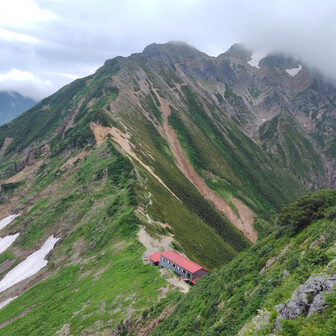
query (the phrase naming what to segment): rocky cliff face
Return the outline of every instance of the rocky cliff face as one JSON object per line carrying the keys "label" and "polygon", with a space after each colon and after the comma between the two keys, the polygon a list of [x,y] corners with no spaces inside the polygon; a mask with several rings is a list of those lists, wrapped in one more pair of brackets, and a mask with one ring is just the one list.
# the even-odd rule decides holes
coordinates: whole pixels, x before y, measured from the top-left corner
{"label": "rocky cliff face", "polygon": [[153,67],[157,62],[162,63],[183,81],[193,81],[198,87],[199,93],[219,106],[239,124],[254,141],[259,144],[283,166],[295,174],[308,189],[319,188],[323,186],[335,187],[335,144],[336,90],[334,86],[324,81],[321,76],[298,60],[281,54],[275,54],[263,55],[257,59],[252,52],[247,50],[241,45],[235,45],[225,53],[220,55],[216,58],[210,57],[184,44],[172,44],[165,45],[152,45],[146,48],[143,54]]}
{"label": "rocky cliff face", "polygon": [[334,86],[324,81],[322,77],[296,59],[279,54],[269,54],[255,63],[251,61],[253,54],[247,51],[241,46],[236,45],[219,57],[228,60],[235,73],[237,80],[233,90],[244,98],[246,109],[250,112],[242,115],[238,107],[235,113],[245,131],[269,153],[275,157],[281,165],[288,168],[305,184],[308,189],[324,186],[335,187],[335,181],[335,125],[335,106],[336,92]]}

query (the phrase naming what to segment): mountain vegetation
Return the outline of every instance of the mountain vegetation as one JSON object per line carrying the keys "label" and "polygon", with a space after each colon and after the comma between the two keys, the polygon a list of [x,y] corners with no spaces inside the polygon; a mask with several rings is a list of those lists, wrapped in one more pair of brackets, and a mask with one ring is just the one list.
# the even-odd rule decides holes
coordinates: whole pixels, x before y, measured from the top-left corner
{"label": "mountain vegetation", "polygon": [[[323,315],[317,314],[307,317],[308,311],[302,313],[300,319],[284,321],[283,326],[280,332],[274,332],[275,324],[278,314],[275,306],[286,303],[291,296],[293,291],[314,274],[331,274],[335,277],[336,245],[335,247],[336,231],[335,211],[336,195],[336,190],[322,190],[314,194],[310,194],[301,198],[284,209],[279,215],[278,229],[263,240],[255,244],[248,250],[243,252],[232,261],[199,281],[186,298],[181,298],[174,312],[155,329],[152,335],[194,335],[196,329],[202,335],[236,335],[241,330],[240,335],[269,335],[270,333],[278,335],[333,335],[336,330],[336,323],[334,315],[336,293],[327,293],[325,309]],[[264,316],[263,322],[245,324],[258,314]],[[316,293],[311,289],[310,297],[311,303]],[[307,212],[314,216],[306,216]]]}
{"label": "mountain vegetation", "polygon": [[[323,315],[307,315],[314,298],[309,296],[309,308],[297,318],[279,322],[286,309],[276,307],[289,301],[293,291],[308,280],[312,273],[332,276],[335,243],[335,192],[331,188],[311,193],[317,189],[335,187],[335,157],[333,153],[336,89],[304,67],[293,77],[285,71],[298,65],[296,60],[276,54],[262,58],[257,69],[248,63],[251,53],[238,44],[215,59],[183,43],[169,43],[164,45],[150,44],[142,53],[108,60],[96,73],[71,83],[0,128],[0,219],[15,213],[21,215],[1,231],[2,237],[20,232],[13,245],[0,255],[0,274],[1,278],[40,247],[51,234],[60,239],[47,258],[48,264],[40,272],[0,293],[0,302],[17,297],[0,311],[0,330],[6,335],[133,335],[195,335],[195,329],[201,335],[265,335],[269,333],[304,335],[306,320],[313,328],[333,330],[333,294],[329,294]],[[149,246],[164,250],[168,241],[170,247],[212,271],[185,294],[180,293],[173,276],[147,265]]]}

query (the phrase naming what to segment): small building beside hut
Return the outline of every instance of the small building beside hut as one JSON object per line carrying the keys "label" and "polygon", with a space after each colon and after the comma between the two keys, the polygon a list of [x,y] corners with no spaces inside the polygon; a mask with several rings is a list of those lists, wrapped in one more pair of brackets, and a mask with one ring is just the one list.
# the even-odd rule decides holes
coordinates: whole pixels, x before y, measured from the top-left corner
{"label": "small building beside hut", "polygon": [[205,275],[209,273],[209,271],[203,267],[199,265],[179,254],[170,250],[168,250],[162,253],[156,252],[150,256],[150,264],[154,266],[159,266],[170,269],[178,275],[184,280],[189,282],[194,285],[196,281]]}
{"label": "small building beside hut", "polygon": [[160,252],[156,252],[151,255],[150,256],[150,264],[154,266],[158,266],[160,262],[161,253]]}

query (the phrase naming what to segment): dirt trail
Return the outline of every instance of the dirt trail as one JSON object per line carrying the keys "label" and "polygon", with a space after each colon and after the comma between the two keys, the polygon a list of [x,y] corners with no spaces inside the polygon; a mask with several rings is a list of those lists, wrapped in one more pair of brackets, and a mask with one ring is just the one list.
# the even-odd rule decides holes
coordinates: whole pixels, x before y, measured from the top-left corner
{"label": "dirt trail", "polygon": [[125,134],[118,129],[114,127],[106,127],[98,125],[91,121],[90,127],[94,134],[97,146],[100,146],[104,141],[107,135],[110,134],[115,142],[117,142],[126,153],[138,162],[142,166],[155,178],[174,196],[179,199],[168,187],[162,180],[160,177],[155,174],[151,167],[142,162],[133,151],[131,147],[131,144],[129,140],[130,136],[127,132]]}
{"label": "dirt trail", "polygon": [[236,226],[250,241],[255,242],[258,238],[257,233],[253,226],[253,219],[254,213],[240,201],[232,197],[231,201],[235,204],[239,213],[239,218],[225,200],[221,198],[218,194],[211,190],[209,187],[191,165],[189,161],[185,156],[174,129],[168,124],[168,118],[171,112],[169,102],[158,94],[157,95],[161,105],[160,107],[163,117],[163,126],[166,138],[175,157],[179,168],[182,172],[194,185],[206,200],[210,202]]}
{"label": "dirt trail", "polygon": [[155,239],[150,236],[143,227],[142,227],[137,234],[138,236],[139,241],[145,246],[147,250],[144,252],[143,257],[143,261],[147,263],[148,260],[149,262],[149,256],[155,252],[168,250],[172,248],[171,245],[172,241],[174,240],[172,236],[165,236],[160,239]]}

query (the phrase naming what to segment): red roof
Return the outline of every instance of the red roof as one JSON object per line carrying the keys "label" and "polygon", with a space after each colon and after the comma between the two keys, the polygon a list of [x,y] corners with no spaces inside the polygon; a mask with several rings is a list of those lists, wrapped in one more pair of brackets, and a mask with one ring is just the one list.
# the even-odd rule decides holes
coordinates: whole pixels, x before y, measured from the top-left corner
{"label": "red roof", "polygon": [[156,252],[150,255],[150,260],[152,260],[154,262],[160,262],[161,253],[160,252]]}
{"label": "red roof", "polygon": [[176,264],[185,269],[191,273],[194,273],[202,269],[203,269],[209,272],[208,270],[195,263],[179,254],[170,250],[168,250],[160,254],[164,257],[168,259],[172,262]]}

